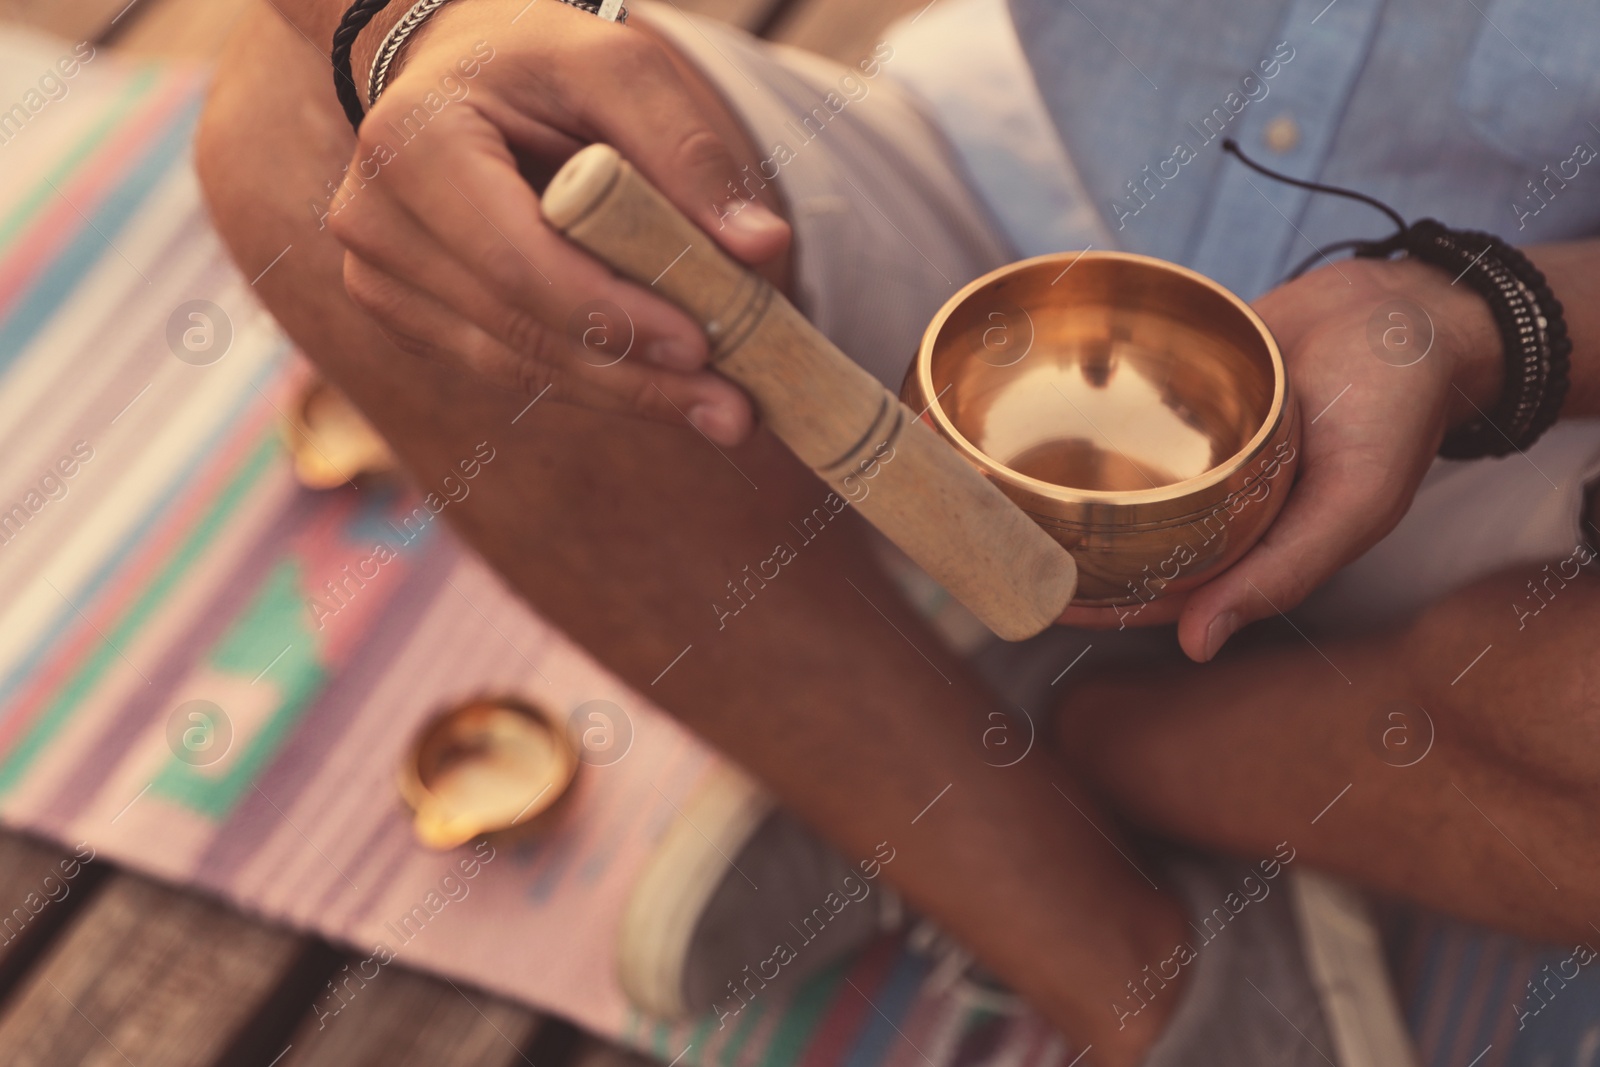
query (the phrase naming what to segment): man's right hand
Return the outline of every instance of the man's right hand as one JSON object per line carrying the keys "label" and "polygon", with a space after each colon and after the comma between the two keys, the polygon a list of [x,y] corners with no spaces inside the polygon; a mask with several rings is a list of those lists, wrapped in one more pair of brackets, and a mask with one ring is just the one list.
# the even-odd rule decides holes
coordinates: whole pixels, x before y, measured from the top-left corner
{"label": "man's right hand", "polygon": [[531,177],[543,181],[584,144],[599,141],[613,145],[728,253],[749,265],[778,264],[789,246],[790,228],[766,205],[734,194],[749,175],[736,165],[730,139],[750,153],[736,119],[706,85],[650,31],[610,23],[555,0],[461,0],[440,10],[406,47],[403,66],[363,122],[354,159],[326,220],[347,251],[344,276],[349,296],[407,351],[469,367],[499,385],[593,407],[680,423],[686,418],[719,445],[737,444],[750,434],[754,419],[749,399],[738,387],[707,369],[707,342],[698,324],[648,288],[624,280],[559,235],[543,219]]}

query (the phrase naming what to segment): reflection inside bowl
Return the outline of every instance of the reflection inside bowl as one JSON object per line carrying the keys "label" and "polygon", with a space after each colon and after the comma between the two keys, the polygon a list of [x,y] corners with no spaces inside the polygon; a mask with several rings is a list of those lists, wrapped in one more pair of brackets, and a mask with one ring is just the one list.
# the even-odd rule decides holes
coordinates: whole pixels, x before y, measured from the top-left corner
{"label": "reflection inside bowl", "polygon": [[1046,293],[1028,293],[1028,276],[1016,277],[972,298],[945,323],[934,346],[932,372],[940,406],[960,434],[986,456],[1020,474],[1071,489],[1114,493],[1158,489],[1205,474],[1245,449],[1270,415],[1274,396],[1274,371],[1267,345],[1234,305],[1199,286],[1164,284],[1165,278],[1143,271],[1134,285],[1119,281],[1123,263],[1101,263]]}
{"label": "reflection inside bowl", "polygon": [[1139,360],[1114,350],[1103,358],[1079,363],[1070,352],[1054,360],[1044,356],[1020,372],[1009,386],[995,390],[974,421],[975,443],[987,453],[1022,474],[1059,485],[1107,491],[1124,491],[1161,487],[1205,472],[1220,458],[1211,436],[1162,395],[1161,385],[1142,373]]}

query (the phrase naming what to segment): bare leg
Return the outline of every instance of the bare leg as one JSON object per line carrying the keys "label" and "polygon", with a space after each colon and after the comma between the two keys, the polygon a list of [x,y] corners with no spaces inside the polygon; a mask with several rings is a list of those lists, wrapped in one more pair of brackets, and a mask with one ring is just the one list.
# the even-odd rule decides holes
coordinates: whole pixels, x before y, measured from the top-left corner
{"label": "bare leg", "polygon": [[1600,788],[1593,773],[1600,742],[1594,636],[1600,615],[1600,582],[1588,575],[1552,587],[1550,603],[1520,629],[1512,604],[1531,605],[1525,582],[1544,573],[1532,567],[1489,579],[1444,600],[1403,633],[1369,641],[1320,643],[1320,652],[1293,635],[1272,650],[1242,651],[1207,667],[1176,665],[1158,678],[1103,677],[1076,690],[1061,724],[1078,759],[1119,809],[1158,831],[1249,856],[1287,838],[1312,863],[1362,883],[1462,917],[1541,938],[1592,937],[1600,906]]}
{"label": "bare leg", "polygon": [[[1088,1063],[1133,1064],[1164,1021],[1154,1012],[1119,1033],[1107,1007],[1128,981],[1176,940],[1184,920],[1176,903],[1152,890],[1099,833],[1112,825],[1047,756],[1001,771],[984,764],[980,737],[991,703],[962,663],[945,653],[872,564],[852,515],[841,516],[722,630],[710,605],[747,566],[763,559],[824,496],[822,485],[767,436],[724,458],[691,429],[664,428],[543,403],[513,429],[509,420],[529,399],[500,392],[396,350],[346,300],[341,283],[341,251],[305,206],[350,157],[351,134],[332,102],[326,62],[268,11],[249,21],[223,62],[199,146],[201,171],[220,228],[246,272],[253,275],[291,242],[294,251],[256,287],[293,338],[361,407],[418,477],[431,484],[488,433],[504,458],[451,515],[461,533],[542,612],[611,668],[763,779],[787,804],[851,856],[887,839],[899,854],[889,873],[913,903],[938,918],[1078,1041],[1096,1045]],[[690,645],[691,649],[653,689],[651,682]]]}

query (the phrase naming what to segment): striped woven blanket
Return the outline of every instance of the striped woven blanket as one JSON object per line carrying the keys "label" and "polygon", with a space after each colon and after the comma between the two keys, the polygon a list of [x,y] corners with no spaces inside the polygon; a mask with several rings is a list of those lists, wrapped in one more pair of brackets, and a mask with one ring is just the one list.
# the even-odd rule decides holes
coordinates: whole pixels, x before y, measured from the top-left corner
{"label": "striped woven blanket", "polygon": [[[732,1024],[661,1025],[629,1010],[612,976],[615,930],[631,881],[682,800],[710,766],[710,754],[536,616],[436,522],[402,542],[391,532],[419,503],[412,490],[303,490],[292,478],[276,424],[305,372],[221,249],[205,218],[187,151],[204,87],[204,72],[127,64],[91,48],[16,34],[0,36],[0,590],[0,822],[96,852],[159,878],[217,893],[244,909],[318,933],[365,956],[380,946],[403,962],[501,993],[681,1064],[834,1065],[1069,1064],[1077,1054],[1034,1016],[1003,1014],[957,985],[930,982],[930,964],[899,940],[887,939],[815,979],[790,1000],[757,1001]],[[392,781],[411,731],[440,704],[488,689],[519,691],[561,710],[603,698],[628,710],[636,737],[627,759],[587,769],[554,832],[523,844],[476,853],[472,878],[455,877],[460,859],[418,847]],[[1538,999],[1539,1013],[1519,1018],[1526,983],[1570,956],[1418,916],[1397,926],[1394,954],[1425,1064],[1591,1064],[1600,1045],[1600,984],[1591,968]],[[395,554],[334,612],[314,609],[323,586],[384,540]],[[197,759],[181,738],[197,700],[223,714],[215,758]]]}

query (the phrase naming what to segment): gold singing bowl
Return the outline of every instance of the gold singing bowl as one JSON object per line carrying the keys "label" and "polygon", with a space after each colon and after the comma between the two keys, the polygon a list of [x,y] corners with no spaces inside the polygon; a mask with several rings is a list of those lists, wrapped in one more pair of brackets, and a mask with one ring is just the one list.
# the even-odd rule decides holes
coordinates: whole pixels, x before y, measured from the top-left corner
{"label": "gold singing bowl", "polygon": [[429,847],[447,851],[483,834],[496,834],[534,825],[565,795],[578,770],[579,758],[560,722],[545,709],[515,697],[493,696],[468,699],[438,713],[420,730],[399,769],[400,793],[413,812],[413,826],[419,840]]}
{"label": "gold singing bowl", "polygon": [[1080,574],[1075,606],[1132,605],[1190,589],[1237,560],[1266,531],[1286,497],[1298,458],[1299,426],[1279,347],[1261,319],[1239,298],[1200,274],[1158,259],[1133,254],[1092,251],[1044,256],[1009,265],[974,281],[950,299],[930,323],[901,393],[906,403],[1074,555]]}

